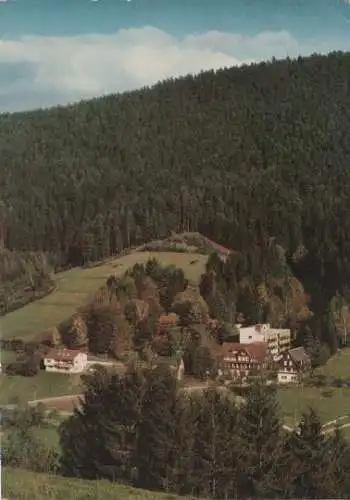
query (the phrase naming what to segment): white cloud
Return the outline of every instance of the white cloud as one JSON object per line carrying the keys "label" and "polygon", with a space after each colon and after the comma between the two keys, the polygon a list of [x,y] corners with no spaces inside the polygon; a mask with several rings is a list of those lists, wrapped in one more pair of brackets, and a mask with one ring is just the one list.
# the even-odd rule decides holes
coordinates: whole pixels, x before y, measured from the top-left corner
{"label": "white cloud", "polygon": [[133,89],[152,84],[165,78],[178,76],[203,70],[236,65],[277,57],[296,56],[301,53],[327,50],[326,46],[308,47],[302,45],[286,31],[261,33],[255,36],[245,36],[214,31],[177,38],[153,27],[145,27],[140,29],[124,29],[112,35],[93,34],[70,37],[49,37],[27,36],[17,40],[0,39],[0,111],[27,109],[65,103],[102,94]]}

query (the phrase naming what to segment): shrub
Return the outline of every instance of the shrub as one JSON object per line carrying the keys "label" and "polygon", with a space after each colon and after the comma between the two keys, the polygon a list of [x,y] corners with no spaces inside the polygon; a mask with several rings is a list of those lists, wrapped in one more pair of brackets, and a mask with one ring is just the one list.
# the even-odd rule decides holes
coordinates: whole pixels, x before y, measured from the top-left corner
{"label": "shrub", "polygon": [[26,358],[25,360],[21,361],[16,361],[8,364],[5,370],[8,375],[17,375],[30,377],[34,376],[39,372],[40,368],[41,357],[38,353],[34,353]]}

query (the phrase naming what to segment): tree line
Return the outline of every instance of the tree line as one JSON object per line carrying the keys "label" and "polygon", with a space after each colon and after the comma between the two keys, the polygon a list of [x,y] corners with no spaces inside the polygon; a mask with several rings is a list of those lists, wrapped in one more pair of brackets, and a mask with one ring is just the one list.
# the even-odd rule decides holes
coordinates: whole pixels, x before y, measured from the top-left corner
{"label": "tree line", "polygon": [[84,376],[85,391],[79,407],[59,427],[60,445],[58,449],[44,443],[38,435],[38,430],[52,426],[58,416],[53,412],[46,413],[43,408],[18,407],[10,412],[3,412],[2,427],[4,434],[2,442],[3,465],[85,479],[104,479],[157,491],[163,491],[203,498],[223,499],[242,498],[348,498],[350,494],[350,447],[341,430],[324,433],[318,416],[311,408],[303,413],[295,429],[287,432],[282,426],[275,388],[258,379],[244,392],[244,399],[239,399],[228,388],[225,392],[213,389],[190,395],[181,391],[177,381],[166,366],[143,370],[135,364],[122,378],[100,367],[92,374]]}
{"label": "tree line", "polygon": [[[173,265],[163,267],[157,259],[151,258],[144,264],[137,263],[120,277],[111,275],[95,295],[91,303],[81,308],[72,317],[48,331],[43,341],[25,343],[18,338],[2,342],[3,348],[18,351],[18,359],[5,367],[6,373],[32,376],[36,375],[42,366],[42,361],[50,345],[57,347],[65,346],[71,349],[83,349],[95,354],[105,354],[126,362],[135,356],[148,363],[154,356],[179,357],[183,358],[186,373],[204,379],[207,373],[214,376],[217,368],[217,356],[222,343],[229,340],[240,341],[235,322],[247,324],[270,322],[274,327],[291,328],[296,345],[304,345],[312,360],[313,367],[324,364],[337,348],[339,343],[337,328],[342,326],[342,299],[339,295],[333,299],[333,316],[318,317],[314,316],[307,306],[308,298],[300,284],[292,275],[282,249],[271,241],[263,247],[251,247],[245,252],[232,252],[223,259],[214,251],[209,256],[198,288],[190,286],[183,270]],[[178,324],[159,332],[158,320],[162,314],[176,314]],[[210,326],[209,318],[216,320],[215,327]]]}
{"label": "tree line", "polygon": [[350,448],[340,430],[328,436],[323,434],[319,418],[312,409],[303,414],[295,431],[288,433],[282,429],[275,389],[258,380],[250,386],[244,401],[237,405],[232,394],[209,390],[201,394],[187,396],[179,391],[178,383],[165,366],[144,371],[134,367],[123,377],[107,373],[103,368],[85,378],[86,389],[81,406],[61,427],[61,458],[60,473],[67,475],[92,479],[101,478],[133,484],[150,490],[163,490],[180,494],[212,498],[346,498],[350,492]]}

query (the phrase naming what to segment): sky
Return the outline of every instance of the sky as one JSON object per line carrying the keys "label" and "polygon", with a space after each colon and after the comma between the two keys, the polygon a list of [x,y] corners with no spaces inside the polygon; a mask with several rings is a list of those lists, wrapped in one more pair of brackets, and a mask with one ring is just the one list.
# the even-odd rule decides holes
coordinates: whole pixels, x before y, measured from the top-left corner
{"label": "sky", "polygon": [[170,77],[175,77],[208,69],[215,69],[276,58],[290,57],[341,50],[350,51],[350,0],[76,0],[0,0],[0,113],[27,110],[66,104],[93,97],[140,88]]}

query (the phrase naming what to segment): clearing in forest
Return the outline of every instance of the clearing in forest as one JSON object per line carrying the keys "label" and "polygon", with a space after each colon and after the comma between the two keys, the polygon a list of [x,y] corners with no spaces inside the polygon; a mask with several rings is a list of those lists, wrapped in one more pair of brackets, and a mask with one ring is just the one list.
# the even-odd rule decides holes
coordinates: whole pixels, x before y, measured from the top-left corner
{"label": "clearing in forest", "polygon": [[80,307],[89,302],[97,291],[106,281],[111,274],[121,277],[128,269],[137,263],[145,263],[150,258],[155,258],[164,266],[172,264],[184,270],[185,275],[191,282],[198,283],[200,277],[204,271],[208,256],[197,253],[144,251],[137,251],[119,258],[111,259],[95,267],[85,268],[76,268],[56,274],[56,290],[49,295],[25,306],[2,317],[0,334],[2,339],[19,338],[31,340],[39,334],[59,324],[70,317]]}

